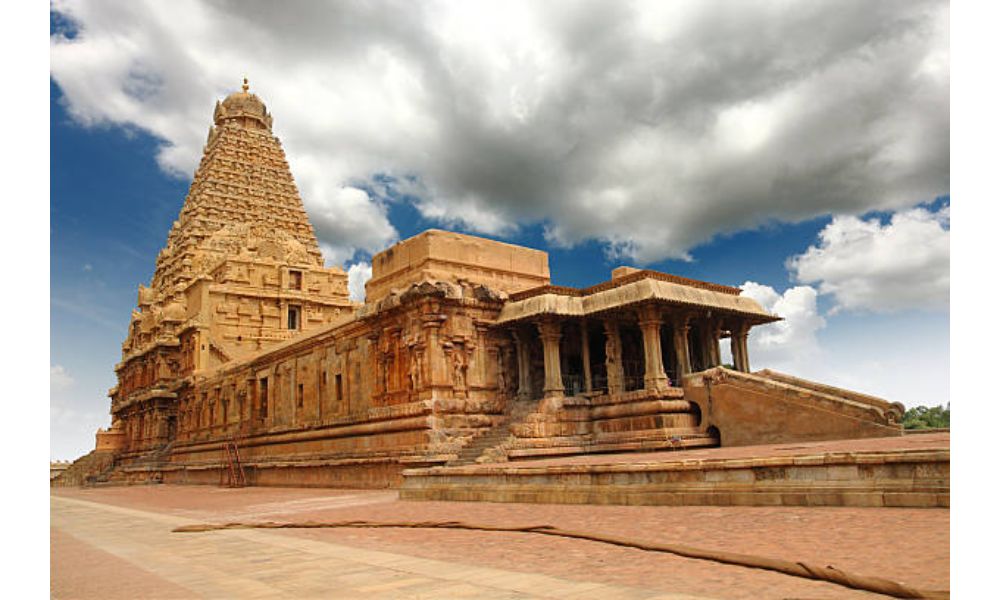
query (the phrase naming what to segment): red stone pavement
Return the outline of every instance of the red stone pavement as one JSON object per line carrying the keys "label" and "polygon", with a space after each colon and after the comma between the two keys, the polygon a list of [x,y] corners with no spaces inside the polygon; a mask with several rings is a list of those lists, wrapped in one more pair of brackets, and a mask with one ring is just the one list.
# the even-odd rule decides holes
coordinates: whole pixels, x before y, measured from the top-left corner
{"label": "red stone pavement", "polygon": [[[566,528],[834,566],[857,574],[880,576],[925,589],[949,588],[949,509],[714,507],[641,507],[425,502],[398,501],[394,492],[317,489],[251,488],[235,490],[204,486],[151,486],[147,487],[55,490],[55,494],[143,510],[173,514],[210,522],[367,519],[372,520],[451,520],[504,525],[545,524]],[[512,571],[540,573],[564,578],[723,598],[862,598],[879,596],[775,573],[589,542],[526,534],[459,531],[337,529],[333,530],[287,530],[273,535],[292,535],[339,544],[465,564],[496,567]],[[54,559],[53,586],[74,573],[54,556],[66,542],[53,542]],[[122,574],[141,588],[142,575],[133,569]],[[73,562],[86,554],[76,547]]]}

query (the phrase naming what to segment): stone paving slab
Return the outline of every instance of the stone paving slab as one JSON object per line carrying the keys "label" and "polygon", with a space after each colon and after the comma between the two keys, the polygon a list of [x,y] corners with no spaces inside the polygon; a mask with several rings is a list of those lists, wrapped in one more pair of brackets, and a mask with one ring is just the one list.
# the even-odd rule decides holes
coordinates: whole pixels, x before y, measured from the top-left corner
{"label": "stone paving slab", "polygon": [[[113,488],[55,490],[53,498],[74,499],[100,505],[139,511],[151,519],[169,518],[167,524],[192,522],[344,520],[404,521],[455,520],[503,526],[547,524],[562,528],[783,559],[831,565],[854,573],[887,577],[918,588],[943,590],[949,587],[949,510],[943,509],[764,507],[650,507],[395,501],[393,492],[353,490],[283,488],[229,488],[163,485]],[[422,577],[433,581],[404,586],[405,593],[387,590],[378,593],[383,597],[467,598],[535,598],[534,589],[486,587],[524,574],[544,575],[576,585],[601,584],[593,588],[577,587],[574,598],[707,597],[734,599],[785,598],[823,600],[882,597],[833,585],[769,572],[584,541],[525,534],[446,530],[364,529],[234,531],[173,535],[198,537],[207,534],[255,549],[241,568],[281,574],[286,563],[294,560],[309,580],[320,572],[349,574],[369,569],[384,569],[386,582]],[[298,551],[276,538],[307,540],[346,549],[347,558]],[[53,549],[53,590],[72,577],[77,558]],[[211,544],[195,543],[186,551],[199,563],[212,566],[222,541]],[[435,560],[463,577],[442,581],[438,572],[423,572],[408,565]],[[502,576],[497,580],[468,581],[464,575],[477,567]],[[390,555],[374,565],[353,560],[364,549]],[[138,598],[151,596],[112,593],[101,595],[53,595],[59,598]],[[256,533],[270,542],[249,544],[236,533]],[[129,569],[140,569],[139,564],[116,558]],[[54,534],[72,533],[60,528],[54,515]],[[142,582],[131,578],[128,583],[137,590]],[[148,579],[161,576],[147,570]]]}
{"label": "stone paving slab", "polygon": [[[193,598],[404,598],[422,597],[433,598],[466,597],[491,598],[551,598],[694,599],[699,597],[679,594],[665,596],[656,591],[567,580],[543,575],[472,566],[349,547],[263,531],[247,530],[183,534],[170,533],[171,528],[196,522],[192,519],[55,496],[51,497],[51,527],[102,552],[122,560],[183,591]],[[52,577],[57,580],[74,567],[70,558],[54,556]],[[60,589],[52,597],[79,598],[70,590]],[[115,598],[113,589],[108,589],[101,597]],[[77,559],[86,552],[77,546]],[[261,567],[262,557],[269,566]],[[139,570],[128,575],[137,578]]]}

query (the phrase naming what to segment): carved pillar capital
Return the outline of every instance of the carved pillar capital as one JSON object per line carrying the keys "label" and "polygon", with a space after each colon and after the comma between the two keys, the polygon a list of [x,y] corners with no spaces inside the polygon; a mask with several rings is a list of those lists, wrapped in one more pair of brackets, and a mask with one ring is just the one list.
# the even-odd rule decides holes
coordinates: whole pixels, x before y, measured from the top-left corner
{"label": "carved pillar capital", "polygon": [[561,322],[553,319],[547,319],[536,322],[538,329],[540,338],[544,341],[554,341],[558,342],[561,338],[562,334],[561,329]]}

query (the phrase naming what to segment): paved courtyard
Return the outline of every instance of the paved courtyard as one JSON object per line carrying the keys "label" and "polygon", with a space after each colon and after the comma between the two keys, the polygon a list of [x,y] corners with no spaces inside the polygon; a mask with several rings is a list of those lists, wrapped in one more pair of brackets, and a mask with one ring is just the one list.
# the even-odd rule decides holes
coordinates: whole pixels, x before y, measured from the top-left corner
{"label": "paved courtyard", "polygon": [[151,486],[147,487],[54,490],[51,497],[52,597],[57,598],[516,598],[776,598],[819,599],[884,597],[775,573],[590,542],[518,533],[394,529],[254,530],[170,533],[175,526],[204,522],[320,520],[457,520],[496,525],[540,524],[834,566],[849,572],[893,579],[917,588],[943,590],[949,587],[949,511],[945,509],[905,509],[585,506],[416,502],[398,501],[395,492],[308,489]]}

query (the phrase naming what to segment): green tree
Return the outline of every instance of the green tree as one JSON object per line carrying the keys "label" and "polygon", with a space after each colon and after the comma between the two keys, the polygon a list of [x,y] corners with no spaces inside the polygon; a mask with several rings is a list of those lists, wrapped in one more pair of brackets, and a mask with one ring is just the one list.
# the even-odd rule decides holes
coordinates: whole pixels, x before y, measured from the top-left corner
{"label": "green tree", "polygon": [[950,428],[950,401],[947,406],[936,406],[928,408],[922,405],[909,409],[904,413],[903,424],[905,429]]}

